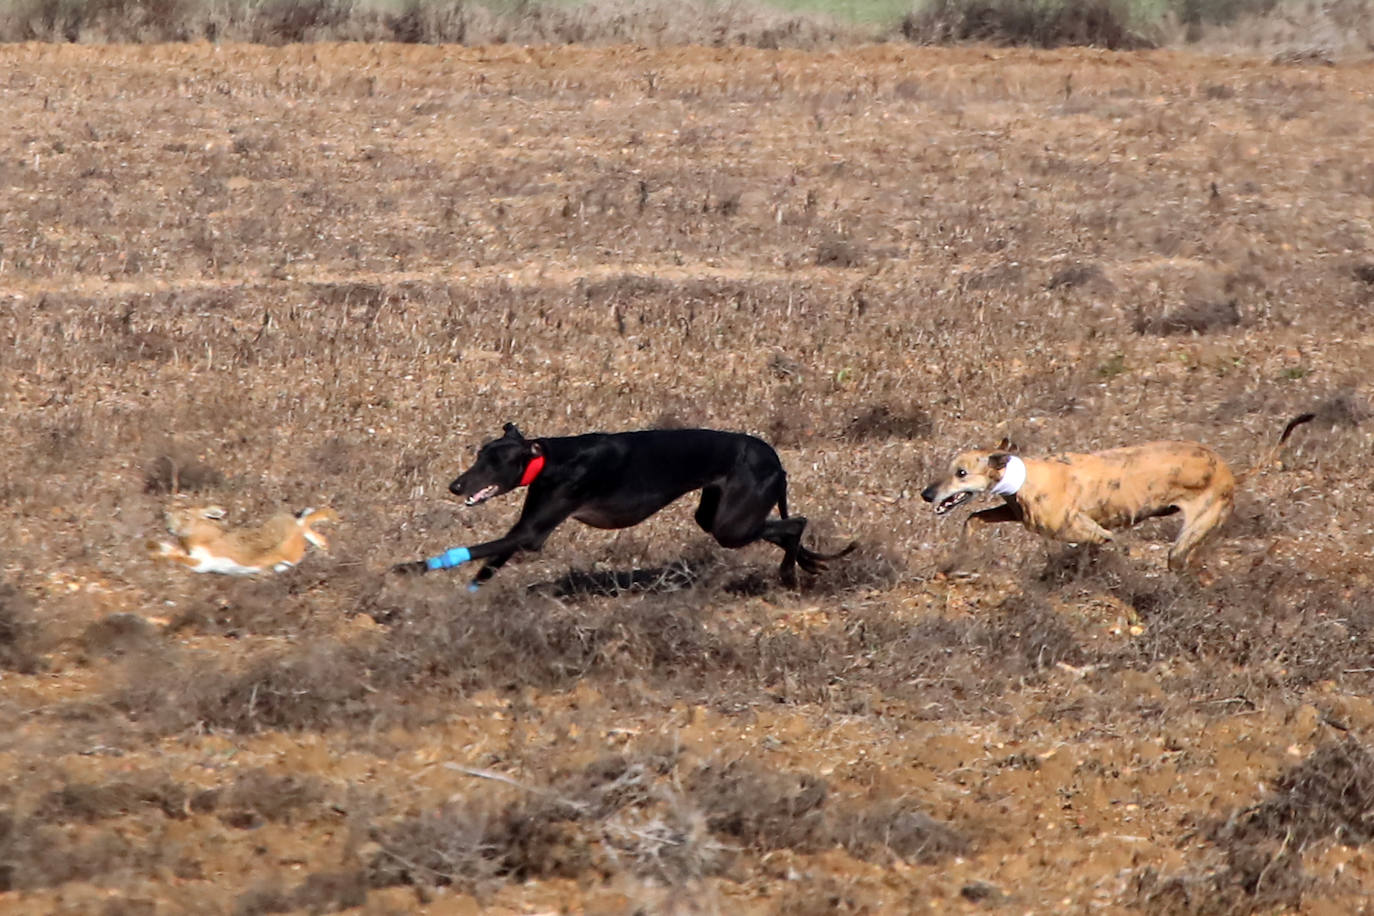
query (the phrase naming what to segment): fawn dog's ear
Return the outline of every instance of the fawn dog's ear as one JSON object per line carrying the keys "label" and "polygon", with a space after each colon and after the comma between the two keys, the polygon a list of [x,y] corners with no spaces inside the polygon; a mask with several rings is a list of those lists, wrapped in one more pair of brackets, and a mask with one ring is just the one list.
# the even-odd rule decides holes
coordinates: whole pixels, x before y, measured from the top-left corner
{"label": "fawn dog's ear", "polygon": [[988,456],[988,463],[991,468],[999,470],[1005,469],[1010,459],[1011,455],[1007,453],[998,451],[993,453]]}
{"label": "fawn dog's ear", "polygon": [[200,513],[203,518],[215,520],[223,519],[227,514],[226,510],[217,505],[211,505],[203,508]]}
{"label": "fawn dog's ear", "polygon": [[1001,440],[996,449],[998,452],[1014,452],[1018,451],[1017,447],[1009,437],[1004,436]]}
{"label": "fawn dog's ear", "polygon": [[524,438],[521,432],[514,423],[508,422],[503,425],[503,431],[506,437],[518,440],[523,440]]}

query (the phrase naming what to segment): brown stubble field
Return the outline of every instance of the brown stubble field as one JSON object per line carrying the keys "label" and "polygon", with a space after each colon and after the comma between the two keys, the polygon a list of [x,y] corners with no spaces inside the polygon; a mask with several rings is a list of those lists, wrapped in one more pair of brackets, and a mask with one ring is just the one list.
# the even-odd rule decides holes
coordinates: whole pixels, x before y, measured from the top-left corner
{"label": "brown stubble field", "polygon": [[[1374,70],[1151,54],[916,49],[897,44],[826,52],[320,45],[0,48],[0,395],[7,437],[0,467],[0,910],[25,913],[516,912],[1360,912],[1374,887],[1374,723],[1370,369],[1374,364]],[[386,565],[502,533],[519,498],[464,512],[444,487],[507,419],[534,436],[683,423],[754,431],[777,444],[820,549],[857,537],[863,550],[796,594],[775,584],[776,550],[721,551],[695,528],[688,503],[618,535],[569,526],[475,597],[461,575],[389,580]],[[974,548],[972,580],[937,573],[960,525],[934,517],[917,493],[955,450],[1012,436],[1028,454],[1172,437],[1203,439],[1246,467],[1297,411],[1318,410],[1276,469],[1250,483],[1206,564],[1210,585],[1163,573],[1172,520],[1149,523],[1094,559],[1049,549],[1018,529],[992,533]],[[204,578],[151,564],[142,547],[173,498],[223,503],[237,520],[327,502],[342,514],[331,552],[265,581]],[[634,569],[658,587],[606,596],[595,587]]]}

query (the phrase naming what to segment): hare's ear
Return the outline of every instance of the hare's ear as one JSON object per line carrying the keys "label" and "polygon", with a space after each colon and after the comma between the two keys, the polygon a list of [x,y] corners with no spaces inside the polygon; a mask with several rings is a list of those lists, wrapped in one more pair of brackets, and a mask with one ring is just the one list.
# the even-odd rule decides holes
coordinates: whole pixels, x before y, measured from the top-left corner
{"label": "hare's ear", "polygon": [[1003,452],[1014,452],[1018,450],[1016,446],[1009,437],[1004,436],[1001,440],[996,449],[996,451]]}
{"label": "hare's ear", "polygon": [[203,508],[200,513],[204,518],[215,520],[223,519],[227,514],[226,510],[217,505],[211,505]]}

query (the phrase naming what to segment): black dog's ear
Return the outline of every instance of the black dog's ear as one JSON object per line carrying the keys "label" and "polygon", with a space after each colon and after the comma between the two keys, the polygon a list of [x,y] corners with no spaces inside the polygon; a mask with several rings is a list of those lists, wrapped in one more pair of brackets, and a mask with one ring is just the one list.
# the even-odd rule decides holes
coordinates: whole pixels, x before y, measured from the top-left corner
{"label": "black dog's ear", "polygon": [[537,441],[532,441],[530,445],[531,454],[537,456],[543,454],[544,451],[542,445]]}
{"label": "black dog's ear", "polygon": [[999,470],[1003,470],[1007,465],[1011,456],[1004,452],[993,452],[988,457],[988,463],[991,468]]}
{"label": "black dog's ear", "polygon": [[508,422],[503,425],[503,431],[506,437],[518,440],[523,440],[524,438],[515,423]]}

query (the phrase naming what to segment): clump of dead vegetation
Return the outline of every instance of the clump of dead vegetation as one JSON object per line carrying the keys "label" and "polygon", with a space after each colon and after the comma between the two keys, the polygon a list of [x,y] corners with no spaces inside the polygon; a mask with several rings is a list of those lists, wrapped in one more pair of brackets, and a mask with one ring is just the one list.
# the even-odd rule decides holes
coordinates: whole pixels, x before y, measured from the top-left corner
{"label": "clump of dead vegetation", "polygon": [[[475,893],[488,893],[496,881],[609,873],[626,864],[638,875],[674,884],[722,872],[739,856],[788,849],[805,854],[839,846],[858,857],[883,862],[896,858],[929,864],[969,851],[970,843],[959,831],[930,817],[910,801],[834,801],[826,781],[808,773],[771,771],[747,759],[704,764],[682,774],[676,754],[660,753],[637,758],[616,755],[555,779],[548,786],[518,785],[520,794],[474,792],[468,799],[410,818],[372,828],[369,880],[373,887],[406,884],[454,887]],[[491,774],[474,771],[472,776],[490,778]]]}
{"label": "clump of dead vegetation", "polygon": [[[420,698],[459,697],[483,690],[507,691],[523,687],[562,690],[583,682],[601,685],[631,703],[652,702],[655,696],[693,696],[707,703],[746,698],[842,699],[852,690],[858,705],[871,689],[919,697],[934,710],[936,697],[962,703],[976,688],[991,693],[1064,663],[1081,664],[1083,656],[1071,631],[1042,598],[1011,597],[979,621],[928,620],[911,626],[893,620],[868,601],[806,635],[773,625],[767,605],[756,606],[745,622],[720,618],[719,602],[741,594],[768,594],[777,588],[769,575],[726,567],[687,590],[656,575],[655,585],[641,592],[627,582],[584,574],[551,586],[579,588],[556,601],[546,587],[493,589],[483,597],[412,599],[409,608],[390,616],[387,638],[371,645],[318,638],[301,651],[268,653],[245,666],[208,666],[159,643],[125,650],[126,682],[109,696],[112,706],[152,734],[176,733],[192,727],[250,733],[271,729],[307,731],[373,724],[418,724],[437,712]],[[899,567],[880,550],[867,549],[854,554],[855,565],[819,594],[839,599],[894,582]],[[938,691],[922,686],[938,670]],[[617,685],[640,685],[627,693]]]}
{"label": "clump of dead vegetation", "polygon": [[303,809],[313,814],[326,796],[319,779],[307,773],[274,773],[262,767],[240,772],[226,789],[208,789],[198,793],[191,799],[191,807],[198,812],[217,811],[220,819],[227,825],[240,829],[253,829],[265,823],[288,821]]}
{"label": "clump of dead vegetation", "polygon": [[1134,329],[1141,334],[1151,333],[1160,335],[1181,334],[1203,334],[1213,331],[1230,329],[1241,325],[1242,315],[1235,299],[1193,302],[1159,315],[1148,315],[1142,310],[1137,313],[1134,323]]}
{"label": "clump of dead vegetation", "polygon": [[1307,758],[1279,776],[1272,791],[1256,805],[1233,812],[1227,819],[1204,824],[1200,830],[1218,861],[1209,867],[1166,877],[1148,869],[1137,878],[1141,903],[1152,912],[1175,914],[1250,913],[1297,907],[1305,897],[1323,895],[1322,880],[1305,872],[1302,856],[1320,843],[1332,842],[1361,847],[1374,837],[1374,754],[1361,742],[1348,738],[1318,747]]}
{"label": "clump of dead vegetation", "polygon": [[1089,45],[1115,50],[1132,50],[1154,47],[1155,43],[1130,25],[1131,15],[1127,5],[1111,0],[1071,0],[1053,3],[1025,3],[1018,0],[938,0],[906,16],[900,26],[901,34],[908,40],[924,44],[942,44],[956,42],[981,42],[1051,48],[1069,45]]}
{"label": "clump of dead vegetation", "polygon": [[242,0],[217,3],[189,0],[17,0],[0,15],[0,41],[108,42],[241,41],[272,45],[319,41],[399,42],[410,44],[565,44],[574,43],[666,45],[692,43],[726,46],[815,48],[867,38],[871,32],[819,14],[786,13],[761,4],[753,7],[705,2],[687,4],[608,2],[569,5],[527,2],[511,6],[474,4],[457,0],[409,0],[400,4],[347,0]]}
{"label": "clump of dead vegetation", "polygon": [[103,783],[68,783],[44,796],[31,815],[34,822],[43,824],[90,823],[128,815],[145,808],[157,810],[167,817],[178,819],[186,817],[189,811],[190,794],[186,788],[155,772],[147,771],[125,779]]}
{"label": "clump of dead vegetation", "polygon": [[224,475],[217,469],[205,463],[199,458],[184,449],[171,454],[158,455],[148,463],[144,477],[144,492],[156,495],[170,495],[201,492],[222,486],[225,481]]}
{"label": "clump of dead vegetation", "polygon": [[[164,842],[168,821],[182,821],[194,815],[218,811],[221,822],[238,829],[252,829],[268,822],[289,823],[292,816],[306,810],[312,818],[320,818],[324,792],[318,780],[307,774],[274,774],[262,769],[245,770],[223,788],[202,789],[176,782],[163,773],[149,768],[104,782],[68,781],[46,792],[23,814],[15,804],[0,809],[0,891],[33,890],[78,881],[111,881],[115,875],[151,874],[163,870],[182,879],[203,879],[199,853],[179,842]],[[320,877],[309,881],[296,899],[329,897],[324,891],[339,884]],[[340,891],[333,896],[348,897]]]}
{"label": "clump of dead vegetation", "polygon": [[[745,46],[764,48],[816,48],[876,40],[891,28],[890,22],[866,26],[820,13],[787,12],[765,3],[631,3],[618,0],[573,4],[523,2],[512,6],[443,0],[406,0],[398,5],[371,0],[119,0],[15,0],[0,16],[0,41],[125,42],[242,41],[272,45],[319,41],[398,42],[408,44],[607,44]],[[1317,54],[1333,43],[1329,38],[1304,47],[1292,15],[1278,16],[1276,0],[1175,0],[1144,18],[1118,0],[1060,0],[1050,3],[1024,3],[1013,0],[939,0],[904,16],[896,28],[905,39],[931,44],[977,41],[1040,47],[1087,45],[1122,51],[1156,46],[1168,32],[1186,41],[1224,41],[1228,26],[1236,30],[1232,42],[1257,41],[1249,35],[1288,27],[1289,57]],[[1308,10],[1309,31],[1360,30],[1361,3],[1345,3],[1319,14]]]}
{"label": "clump of dead vegetation", "polygon": [[10,584],[0,583],[0,669],[30,674],[40,669],[41,661],[37,651],[38,625],[34,616],[32,602],[17,588]]}
{"label": "clump of dead vegetation", "polygon": [[380,713],[368,700],[377,692],[359,672],[366,672],[367,653],[356,647],[322,642],[304,653],[262,657],[243,670],[211,670],[164,649],[126,659],[126,684],[112,699],[113,707],[144,728],[156,733],[176,732],[191,727],[211,727],[247,733],[268,729],[294,730],[315,729],[360,722]]}
{"label": "clump of dead vegetation", "polygon": [[0,810],[0,892],[32,890],[97,879],[112,874],[149,873],[161,867],[189,878],[187,863],[171,848],[160,843],[155,835],[151,841],[141,842],[116,829],[105,828],[91,831],[69,832],[61,827],[18,815],[8,810]]}
{"label": "clump of dead vegetation", "polygon": [[1274,563],[1248,576],[1236,576],[1204,590],[1189,582],[1144,581],[1137,572],[1123,571],[1108,588],[1123,597],[1134,609],[1147,630],[1118,661],[1135,668],[1171,658],[1193,658],[1210,666],[1195,686],[1203,690],[1243,696],[1282,686],[1290,689],[1313,684],[1341,674],[1359,676],[1367,667],[1366,641],[1374,634],[1374,602],[1366,594],[1292,566]]}
{"label": "clump of dead vegetation", "polygon": [[1330,428],[1354,429],[1374,417],[1374,406],[1354,388],[1347,388],[1336,393],[1332,396],[1318,404],[1314,411],[1316,415],[1315,422]]}
{"label": "clump of dead vegetation", "polygon": [[108,615],[86,627],[79,639],[81,647],[88,659],[101,657],[114,658],[133,652],[149,651],[155,648],[159,641],[159,634],[156,627],[140,615],[128,613],[117,613]]}
{"label": "clump of dead vegetation", "polygon": [[314,872],[293,889],[287,890],[282,879],[276,876],[258,882],[234,901],[233,916],[264,916],[271,914],[305,911],[311,913],[330,913],[364,906],[367,900],[368,884],[366,874],[360,869]]}
{"label": "clump of dead vegetation", "polygon": [[[1184,833],[1216,795],[1207,723],[1254,725],[1283,754],[1289,704],[1370,694],[1366,458],[1371,425],[1358,320],[1370,297],[1350,258],[1367,259],[1368,129],[1351,69],[1192,60],[1184,73],[1082,55],[870,47],[826,59],[736,51],[541,48],[462,51],[185,45],[138,49],[17,48],[6,179],[28,202],[0,226],[0,262],[17,289],[0,309],[0,396],[15,419],[0,479],[7,592],[0,607],[1,713],[16,778],[0,786],[2,880],[21,889],[90,880],[113,892],[185,877],[210,908],[247,913],[356,906],[376,883],[449,884],[528,902],[541,875],[570,875],[568,893],[617,881],[757,888],[791,913],[875,907],[868,879],[821,876],[820,859],[939,861],[962,848],[986,882],[888,869],[902,893],[934,881],[949,899],[1057,907],[1063,882],[1042,865],[1015,879],[966,836],[965,823],[995,822],[1009,839],[1096,773],[1140,794],[1156,828],[1141,849],[1200,838],[1227,869],[1223,834]],[[619,536],[573,526],[472,597],[460,575],[397,583],[385,564],[499,532],[519,508],[516,496],[477,514],[448,500],[443,487],[475,445],[509,418],[547,435],[673,423],[750,430],[785,444],[791,502],[818,550],[863,538],[862,548],[795,593],[777,587],[774,550],[681,549],[691,503]],[[916,490],[951,450],[1013,433],[1039,453],[1174,437],[1206,440],[1243,467],[1294,407],[1320,413],[1274,471],[1249,481],[1205,586],[1163,574],[1161,552],[1176,520],[1149,522],[1094,558],[1055,558],[1023,530],[990,532],[982,578],[951,582],[932,570],[959,521],[935,522]],[[270,581],[175,581],[136,554],[174,491],[232,490],[242,511],[315,501],[324,485],[357,524],[334,556]],[[1277,849],[1306,832],[1296,808],[1236,836],[1262,850],[1226,874],[1267,894],[1295,875]],[[254,887],[231,886],[223,866],[280,831],[310,862],[268,864]],[[1158,744],[1189,792],[1161,794],[1135,779]],[[1115,813],[1077,808],[1065,844],[1082,844]],[[143,770],[154,752],[192,766],[197,785]],[[1030,774],[1037,778],[989,796],[970,780]],[[1316,136],[1325,139],[1323,170],[1291,169]],[[1084,761],[1070,776],[1046,752],[1067,742]],[[297,839],[355,832],[347,853]],[[257,770],[279,748],[301,771]],[[1130,320],[1139,301],[1159,314],[1138,334]],[[1216,320],[1178,312],[1235,300]],[[954,742],[957,770],[923,735]],[[56,761],[74,775],[32,783]],[[71,207],[93,187],[109,205]],[[1104,125],[1121,151],[1099,156]]]}
{"label": "clump of dead vegetation", "polygon": [[902,407],[889,404],[874,404],[855,416],[844,425],[844,436],[859,441],[890,438],[923,439],[930,435],[934,427],[933,421],[929,413],[918,407]]}

